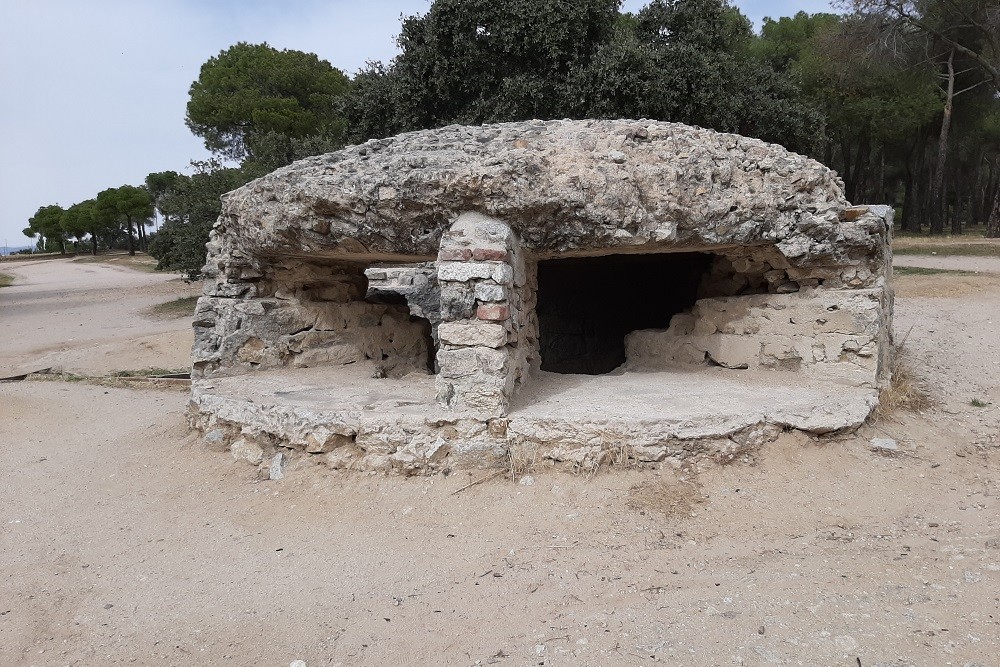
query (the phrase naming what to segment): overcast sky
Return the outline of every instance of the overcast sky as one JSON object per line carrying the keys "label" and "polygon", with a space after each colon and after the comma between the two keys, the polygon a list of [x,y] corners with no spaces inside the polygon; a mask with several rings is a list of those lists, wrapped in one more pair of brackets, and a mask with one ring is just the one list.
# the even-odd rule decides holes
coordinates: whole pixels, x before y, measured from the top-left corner
{"label": "overcast sky", "polygon": [[[140,185],[148,172],[186,169],[191,160],[208,157],[201,143],[183,123],[188,90],[204,61],[240,41],[313,52],[351,76],[369,60],[389,60],[394,54],[400,16],[426,12],[430,0],[87,0],[0,0],[0,217],[0,244],[19,246],[31,243],[21,232],[39,206],[55,203],[65,207],[93,196],[102,189],[127,184]],[[827,0],[739,0],[735,3],[759,26],[761,18],[830,10]],[[625,0],[623,10],[638,11],[648,0]]]}

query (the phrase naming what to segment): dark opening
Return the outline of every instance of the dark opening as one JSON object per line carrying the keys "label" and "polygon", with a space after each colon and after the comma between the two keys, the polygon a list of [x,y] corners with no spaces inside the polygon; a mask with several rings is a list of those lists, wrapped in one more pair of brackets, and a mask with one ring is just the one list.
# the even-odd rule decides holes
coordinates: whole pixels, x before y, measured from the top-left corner
{"label": "dark opening", "polygon": [[588,258],[573,258],[541,261],[538,265],[537,313],[539,321],[541,369],[555,373],[596,375],[610,372],[625,362],[625,336],[634,330],[667,327],[673,315],[691,308],[696,301],[698,287],[711,262],[712,255],[704,253],[670,253],[643,255],[616,255]]}

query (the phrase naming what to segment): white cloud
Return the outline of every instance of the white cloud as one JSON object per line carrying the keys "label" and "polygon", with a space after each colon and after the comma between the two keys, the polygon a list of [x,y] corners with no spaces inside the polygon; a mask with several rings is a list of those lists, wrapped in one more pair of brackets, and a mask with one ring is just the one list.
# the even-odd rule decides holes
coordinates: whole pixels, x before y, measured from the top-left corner
{"label": "white cloud", "polygon": [[[207,157],[200,141],[189,132],[183,122],[188,89],[203,62],[238,41],[269,42],[272,46],[314,52],[351,75],[368,61],[392,58],[401,14],[424,13],[430,5],[429,0],[231,0],[208,2],[201,0],[93,0],[84,3],[72,0],[0,0],[0,148],[0,241],[22,246],[29,241],[20,233],[39,206],[55,203],[66,206],[91,197],[104,188],[140,183],[150,171],[183,170],[190,160]],[[823,11],[828,4],[817,0],[794,2],[767,2],[747,0],[738,3],[758,25],[762,15],[783,16],[801,9]],[[636,12],[645,2],[628,0],[623,8]]]}

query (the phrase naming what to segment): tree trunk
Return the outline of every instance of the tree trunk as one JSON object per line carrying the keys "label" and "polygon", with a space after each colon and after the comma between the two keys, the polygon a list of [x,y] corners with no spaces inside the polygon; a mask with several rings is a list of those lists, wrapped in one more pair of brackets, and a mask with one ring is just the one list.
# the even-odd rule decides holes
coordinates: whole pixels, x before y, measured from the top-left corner
{"label": "tree trunk", "polygon": [[909,160],[907,160],[905,172],[903,208],[902,217],[900,223],[900,227],[902,231],[913,232],[920,232],[920,226],[919,218],[916,213],[915,206],[915,180]]}
{"label": "tree trunk", "polygon": [[885,148],[884,144],[880,144],[879,151],[879,163],[878,178],[875,197],[875,203],[886,203],[885,175],[885,168],[886,164],[885,153]]}
{"label": "tree trunk", "polygon": [[992,211],[987,224],[986,236],[990,238],[1000,238],[1000,188],[997,188],[994,197]]}
{"label": "tree trunk", "polygon": [[855,156],[855,165],[853,171],[853,188],[854,194],[849,200],[853,203],[871,203],[868,196],[868,191],[864,188],[867,177],[868,166],[870,162],[870,138],[866,135],[860,140],[858,150]]}
{"label": "tree trunk", "polygon": [[132,223],[131,218],[127,218],[126,232],[127,234],[129,255],[134,257],[135,253],[135,247],[134,240],[132,234]]}
{"label": "tree trunk", "polygon": [[942,234],[944,227],[944,210],[943,189],[949,137],[953,106],[955,76],[954,65],[954,50],[952,50],[947,61],[947,81],[946,98],[938,144],[938,157],[931,187],[930,207],[931,221],[931,234]]}
{"label": "tree trunk", "polygon": [[952,235],[961,235],[963,232],[963,220],[966,210],[966,199],[963,193],[960,191],[956,193],[954,208],[951,219],[951,231]]}
{"label": "tree trunk", "polygon": [[852,170],[851,151],[850,141],[846,138],[841,138],[841,157],[843,164],[841,175],[844,181],[846,198],[853,204],[854,203],[853,180]]}
{"label": "tree trunk", "polygon": [[992,206],[995,198],[1000,195],[1000,173],[995,173],[994,165],[992,161],[987,160],[988,168],[988,172],[985,180],[981,197],[980,207],[978,220],[980,224],[987,224],[992,210]]}
{"label": "tree trunk", "polygon": [[98,236],[97,235],[96,230],[91,230],[90,235],[91,235],[92,251],[93,256],[97,256],[98,251],[97,249],[98,245],[97,240]]}

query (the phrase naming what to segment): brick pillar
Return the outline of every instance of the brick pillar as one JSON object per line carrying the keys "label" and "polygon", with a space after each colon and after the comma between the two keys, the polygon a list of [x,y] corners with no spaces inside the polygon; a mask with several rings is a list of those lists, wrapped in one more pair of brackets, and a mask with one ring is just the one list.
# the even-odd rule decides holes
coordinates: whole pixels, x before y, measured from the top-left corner
{"label": "brick pillar", "polygon": [[523,354],[519,354],[519,348],[527,339],[523,332],[526,318],[521,310],[520,290],[525,283],[524,259],[518,239],[506,223],[475,213],[466,213],[461,216],[442,237],[437,264],[437,276],[441,293],[441,322],[439,329],[437,392],[439,403],[450,409],[469,412],[485,418],[507,415],[516,382],[522,379]]}

